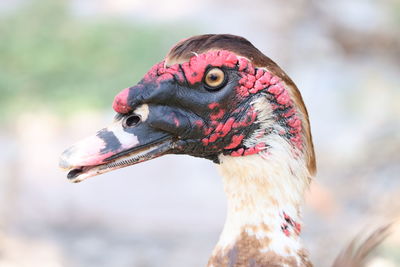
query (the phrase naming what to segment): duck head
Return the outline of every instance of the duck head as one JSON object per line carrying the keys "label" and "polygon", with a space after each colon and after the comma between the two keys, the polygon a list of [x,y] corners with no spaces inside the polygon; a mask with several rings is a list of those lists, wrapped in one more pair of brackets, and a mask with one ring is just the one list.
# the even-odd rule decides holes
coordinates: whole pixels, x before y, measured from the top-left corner
{"label": "duck head", "polygon": [[314,154],[307,112],[299,92],[288,76],[270,59],[264,55],[248,41],[241,37],[230,35],[210,35],[193,36],[181,41],[173,47],[164,60],[156,64],[147,72],[139,83],[120,92],[114,99],[113,108],[117,114],[113,123],[92,136],[78,142],[63,152],[60,159],[60,167],[69,171],[67,177],[75,183],[90,177],[152,159],[167,154],[185,154],[210,160],[220,164],[221,156],[242,157],[257,154],[267,155],[270,147],[276,145],[274,136],[291,146],[292,153],[306,162],[310,173],[314,173],[315,165]]}

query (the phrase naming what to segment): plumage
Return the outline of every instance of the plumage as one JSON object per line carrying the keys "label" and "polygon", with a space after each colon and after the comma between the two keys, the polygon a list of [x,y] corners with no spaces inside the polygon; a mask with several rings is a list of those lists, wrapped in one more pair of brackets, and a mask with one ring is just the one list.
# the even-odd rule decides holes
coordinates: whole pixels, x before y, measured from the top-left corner
{"label": "plumage", "polygon": [[[209,159],[216,163],[222,176],[228,203],[227,219],[219,240],[208,263],[209,267],[280,266],[293,267],[312,266],[307,253],[300,240],[301,228],[301,209],[305,192],[308,188],[316,169],[315,157],[308,114],[299,90],[286,73],[274,62],[242,37],[226,34],[220,35],[208,34],[193,37],[180,41],[170,50],[165,59],[152,67],[138,84],[123,90],[114,98],[113,107],[118,114],[112,125],[99,131],[96,135],[83,140],[65,151],[61,157],[60,167],[70,170],[68,178],[75,182],[106,172],[138,163],[167,154],[184,154]],[[379,242],[367,242],[370,246],[364,246],[354,258],[359,262],[366,252]],[[339,258],[335,266],[344,261]],[[380,242],[380,237],[371,239]]]}

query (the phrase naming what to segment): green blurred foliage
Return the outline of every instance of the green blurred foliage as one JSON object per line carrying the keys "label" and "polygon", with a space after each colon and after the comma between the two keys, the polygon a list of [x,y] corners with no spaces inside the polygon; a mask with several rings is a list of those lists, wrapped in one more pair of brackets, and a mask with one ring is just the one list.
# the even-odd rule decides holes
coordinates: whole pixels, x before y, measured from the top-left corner
{"label": "green blurred foliage", "polygon": [[69,114],[84,109],[96,109],[110,106],[115,94],[124,88],[135,84],[151,66],[163,58],[172,44],[186,36],[191,30],[172,24],[159,26],[133,23],[133,22],[113,17],[91,18],[79,17],[72,14],[68,1],[34,0],[26,3],[15,11],[4,14],[0,18],[0,111],[2,120],[11,114],[23,110],[33,110],[41,108],[63,114]]}

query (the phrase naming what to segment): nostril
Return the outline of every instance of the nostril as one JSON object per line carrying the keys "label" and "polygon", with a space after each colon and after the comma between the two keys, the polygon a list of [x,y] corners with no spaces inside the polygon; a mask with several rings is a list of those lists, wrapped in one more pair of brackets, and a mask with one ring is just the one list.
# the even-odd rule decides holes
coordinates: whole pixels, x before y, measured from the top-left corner
{"label": "nostril", "polygon": [[137,125],[141,122],[141,117],[139,115],[133,114],[125,118],[123,122],[123,127],[127,128],[131,127],[135,127]]}

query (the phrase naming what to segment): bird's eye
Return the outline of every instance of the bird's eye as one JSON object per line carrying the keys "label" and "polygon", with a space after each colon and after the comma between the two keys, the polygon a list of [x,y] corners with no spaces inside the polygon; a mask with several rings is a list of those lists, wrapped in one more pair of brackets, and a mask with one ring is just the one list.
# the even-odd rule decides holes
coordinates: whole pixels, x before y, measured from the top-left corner
{"label": "bird's eye", "polygon": [[221,88],[225,83],[226,82],[225,75],[224,71],[219,68],[212,68],[207,71],[207,72],[204,79],[204,82],[209,89],[214,90]]}
{"label": "bird's eye", "polygon": [[135,114],[132,114],[128,116],[123,120],[122,124],[124,128],[129,128],[134,127],[140,123],[141,121],[141,117],[139,115]]}

